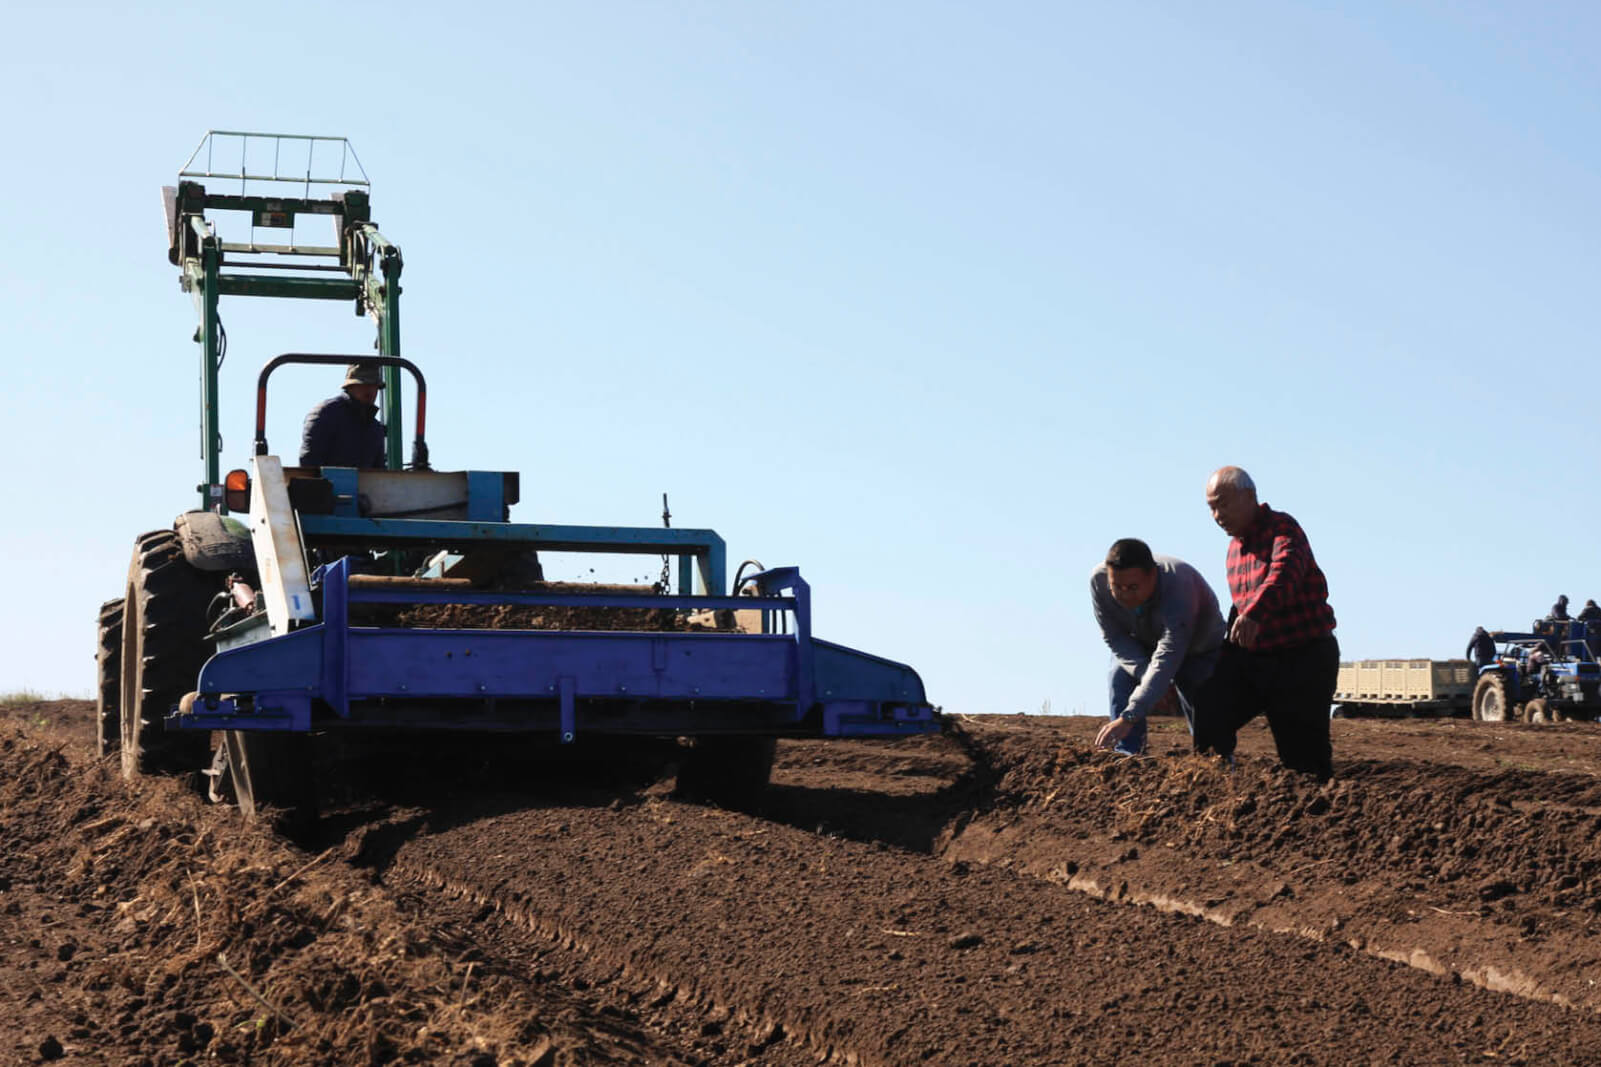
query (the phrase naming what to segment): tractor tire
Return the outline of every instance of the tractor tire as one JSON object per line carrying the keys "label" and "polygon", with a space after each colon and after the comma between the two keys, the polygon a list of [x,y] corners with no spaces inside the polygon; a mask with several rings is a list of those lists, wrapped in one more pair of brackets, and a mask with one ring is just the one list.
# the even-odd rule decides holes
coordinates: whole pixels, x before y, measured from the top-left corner
{"label": "tractor tire", "polygon": [[177,532],[166,530],[142,534],[136,541],[124,598],[120,660],[121,684],[118,695],[121,765],[125,779],[145,774],[194,772],[203,769],[209,749],[205,732],[166,732],[164,717],[195,685],[200,668],[208,657],[206,611],[213,595],[221,589],[221,576],[196,570],[185,560]]}
{"label": "tractor tire", "polygon": [[1474,689],[1472,701],[1472,716],[1474,720],[1488,722],[1507,722],[1513,718],[1513,707],[1505,675],[1500,673],[1487,673],[1480,677]]}
{"label": "tractor tire", "polygon": [[769,781],[776,752],[776,738],[733,735],[714,735],[697,738],[680,767],[675,793],[680,798],[711,803],[728,810],[752,810],[758,805]]}
{"label": "tractor tire", "polygon": [[96,751],[102,758],[120,750],[121,734],[119,707],[121,684],[121,662],[124,601],[120,598],[103,603],[99,611],[97,620]]}
{"label": "tractor tire", "polygon": [[1532,724],[1548,724],[1554,721],[1554,716],[1546,700],[1538,697],[1529,701],[1524,707],[1523,716],[1526,721]]}

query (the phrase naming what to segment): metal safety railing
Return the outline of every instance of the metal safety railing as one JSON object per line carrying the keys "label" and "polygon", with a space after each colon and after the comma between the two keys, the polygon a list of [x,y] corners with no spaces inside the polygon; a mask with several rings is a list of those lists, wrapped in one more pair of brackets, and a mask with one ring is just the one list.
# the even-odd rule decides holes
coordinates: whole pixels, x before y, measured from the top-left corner
{"label": "metal safety railing", "polygon": [[[209,130],[179,173],[180,177],[202,179],[238,179],[242,195],[248,190],[250,182],[298,184],[302,186],[302,196],[309,198],[312,185],[330,185],[369,189],[370,183],[349,139],[342,137],[219,130]],[[229,169],[235,154],[238,160],[238,169]],[[302,168],[299,156],[303,145],[305,158]],[[197,163],[204,156],[204,169],[197,169]],[[266,165],[270,149],[270,169]],[[352,167],[359,177],[350,175]]]}

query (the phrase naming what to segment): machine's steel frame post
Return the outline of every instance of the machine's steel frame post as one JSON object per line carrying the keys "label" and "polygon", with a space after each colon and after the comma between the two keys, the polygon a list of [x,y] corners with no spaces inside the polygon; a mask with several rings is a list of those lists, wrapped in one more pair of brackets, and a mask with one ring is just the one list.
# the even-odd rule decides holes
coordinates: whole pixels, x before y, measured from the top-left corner
{"label": "machine's steel frame post", "polygon": [[[361,272],[366,306],[377,325],[377,345],[379,354],[385,356],[401,356],[398,304],[401,291],[400,278],[403,262],[399,249],[385,238],[373,224],[364,222],[358,229],[369,251],[364,263],[355,266]],[[387,432],[386,447],[387,466],[394,471],[403,468],[402,436],[400,427],[402,419],[399,369],[393,366],[383,368],[384,385],[383,408]],[[372,268],[375,259],[379,267],[379,274],[375,275]]]}
{"label": "machine's steel frame post", "polygon": [[350,571],[348,558],[340,558],[324,576],[321,582],[324,612],[323,623],[323,698],[339,717],[349,717],[349,699],[350,669],[348,652],[349,610],[349,595],[348,584]]}
{"label": "machine's steel frame post", "polygon": [[201,497],[200,508],[228,514],[221,492],[219,391],[220,345],[219,311],[221,251],[217,237],[208,233],[202,218],[192,218],[192,224],[198,236],[201,251],[199,271],[189,270],[188,282],[200,318],[199,339],[201,350],[201,455],[204,461],[205,482],[197,487]]}

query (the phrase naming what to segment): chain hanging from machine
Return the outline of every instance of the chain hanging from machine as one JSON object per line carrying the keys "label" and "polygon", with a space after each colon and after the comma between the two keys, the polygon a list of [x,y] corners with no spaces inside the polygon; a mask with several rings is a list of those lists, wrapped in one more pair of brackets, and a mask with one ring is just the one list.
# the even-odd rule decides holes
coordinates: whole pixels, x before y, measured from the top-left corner
{"label": "chain hanging from machine", "polygon": [[[668,553],[663,553],[661,574],[655,585],[656,592],[660,595],[666,595],[672,593],[670,557]],[[671,516],[668,504],[668,494],[664,492],[662,496],[663,505],[662,520],[664,528],[671,528],[670,524]]]}

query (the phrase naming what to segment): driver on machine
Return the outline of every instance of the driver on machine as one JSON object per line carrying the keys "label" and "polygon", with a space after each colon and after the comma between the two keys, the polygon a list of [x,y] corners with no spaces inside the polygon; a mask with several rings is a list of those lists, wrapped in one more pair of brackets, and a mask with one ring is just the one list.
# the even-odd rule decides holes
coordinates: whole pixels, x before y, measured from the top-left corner
{"label": "driver on machine", "polygon": [[305,418],[299,461],[301,467],[335,466],[361,468],[383,468],[386,464],[386,427],[378,418],[377,397],[383,386],[381,367],[369,364],[352,364],[347,369],[341,393],[318,404]]}

